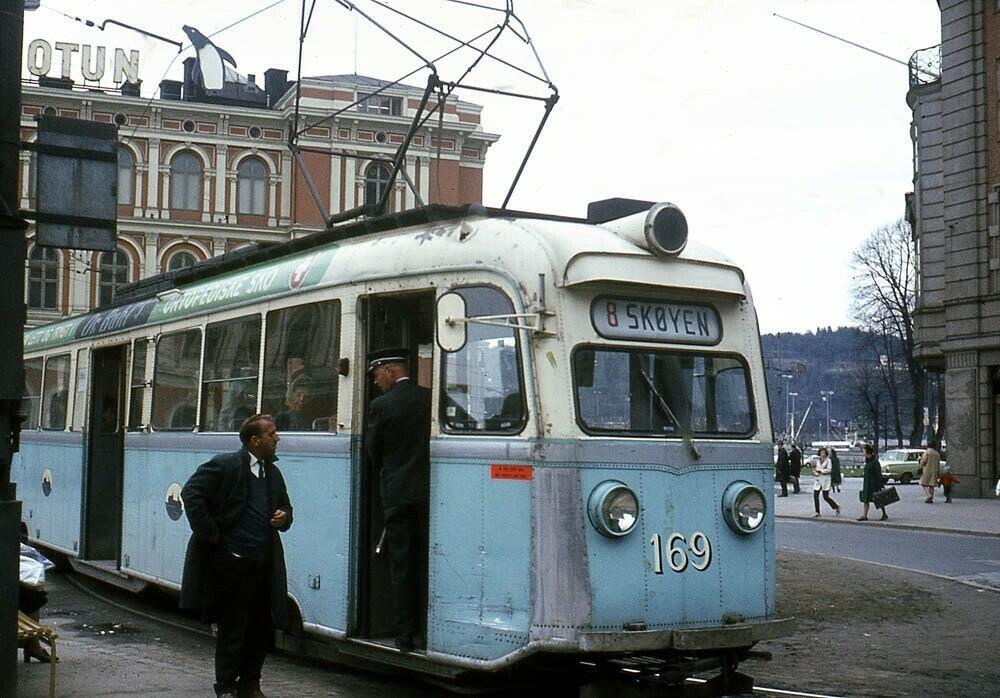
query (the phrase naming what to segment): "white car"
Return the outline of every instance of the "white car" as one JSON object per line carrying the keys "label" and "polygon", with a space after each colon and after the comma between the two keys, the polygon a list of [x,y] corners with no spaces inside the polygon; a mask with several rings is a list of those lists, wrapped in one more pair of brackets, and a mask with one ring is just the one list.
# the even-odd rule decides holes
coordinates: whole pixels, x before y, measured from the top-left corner
{"label": "white car", "polygon": [[[922,467],[919,462],[925,449],[904,448],[885,451],[880,457],[883,480],[895,480],[902,484],[907,484],[921,476],[922,472]],[[943,460],[941,464],[942,468],[947,464]]]}

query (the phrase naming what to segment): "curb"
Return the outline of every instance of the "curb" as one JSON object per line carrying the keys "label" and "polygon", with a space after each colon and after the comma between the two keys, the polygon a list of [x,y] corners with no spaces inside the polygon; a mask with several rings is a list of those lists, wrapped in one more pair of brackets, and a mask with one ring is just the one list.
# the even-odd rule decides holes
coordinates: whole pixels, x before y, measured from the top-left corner
{"label": "curb", "polygon": [[[919,531],[965,535],[984,537],[1000,537],[1000,532],[992,532],[950,528],[933,527],[892,522],[891,517],[888,523],[875,520],[867,522],[860,522],[852,519],[833,516],[835,517],[820,517],[819,523],[833,523],[853,525],[863,525],[875,523],[880,527]],[[815,520],[813,516],[781,514],[775,514],[776,519],[811,521]]]}

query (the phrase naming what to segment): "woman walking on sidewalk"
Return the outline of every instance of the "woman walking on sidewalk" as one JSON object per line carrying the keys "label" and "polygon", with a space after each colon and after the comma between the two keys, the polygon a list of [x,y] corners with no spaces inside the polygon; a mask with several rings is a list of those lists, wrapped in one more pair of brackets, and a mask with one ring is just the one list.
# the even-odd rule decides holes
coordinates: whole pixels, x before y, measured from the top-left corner
{"label": "woman walking on sidewalk", "polygon": [[831,448],[829,457],[832,466],[831,471],[831,485],[834,492],[840,492],[841,490],[842,477],[840,461],[835,449]]}
{"label": "woman walking on sidewalk", "polygon": [[920,483],[924,490],[927,497],[925,503],[933,503],[934,491],[937,485],[940,474],[940,466],[941,458],[934,441],[930,441],[919,462],[922,468],[922,473]]}
{"label": "woman walking on sidewalk", "polygon": [[820,506],[819,501],[821,490],[824,499],[828,504],[839,515],[841,510],[839,506],[830,496],[832,463],[828,456],[828,452],[826,448],[820,448],[818,452],[818,458],[814,464],[813,474],[816,477],[813,490],[815,511],[814,517],[820,517]]}
{"label": "woman walking on sidewalk", "polygon": [[[883,482],[880,463],[872,445],[864,444],[863,449],[865,460],[862,488],[858,496],[863,505],[863,515],[856,520],[860,521],[867,521],[870,504],[873,500],[874,494],[883,488]],[[885,508],[881,507],[882,515],[880,520],[888,519]]]}

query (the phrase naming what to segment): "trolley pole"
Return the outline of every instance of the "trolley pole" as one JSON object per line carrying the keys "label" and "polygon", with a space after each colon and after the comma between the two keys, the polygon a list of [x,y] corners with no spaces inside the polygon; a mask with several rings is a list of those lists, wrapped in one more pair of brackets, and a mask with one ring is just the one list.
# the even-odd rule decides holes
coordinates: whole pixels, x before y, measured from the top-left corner
{"label": "trolley pole", "polygon": [[0,320],[5,328],[0,334],[0,698],[12,698],[16,695],[17,673],[16,659],[17,631],[20,502],[16,500],[16,486],[10,482],[12,456],[16,452],[20,423],[18,415],[23,386],[24,269],[26,244],[24,234],[25,222],[17,213],[19,207],[18,184],[21,102],[21,64],[24,0],[0,0],[0,104]]}

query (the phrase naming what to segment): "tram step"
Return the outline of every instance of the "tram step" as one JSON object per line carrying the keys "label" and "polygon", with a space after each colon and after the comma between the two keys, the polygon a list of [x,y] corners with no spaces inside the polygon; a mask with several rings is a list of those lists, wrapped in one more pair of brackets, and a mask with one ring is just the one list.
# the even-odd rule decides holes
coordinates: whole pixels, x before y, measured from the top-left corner
{"label": "tram step", "polygon": [[102,582],[133,593],[141,591],[148,586],[148,582],[122,574],[118,569],[116,561],[112,560],[81,560],[77,558],[69,558],[70,563],[74,571],[98,580]]}

